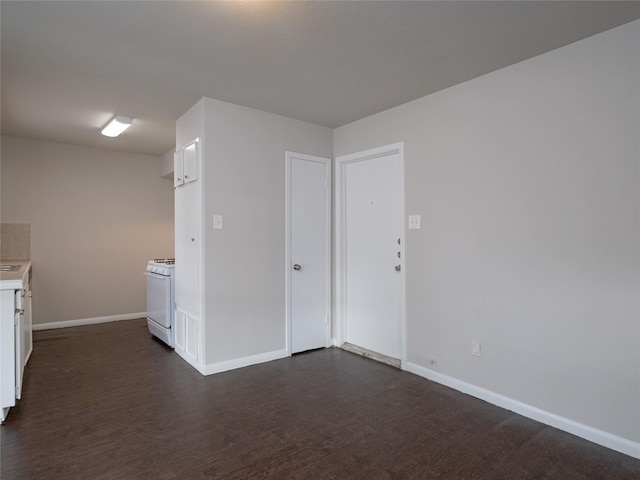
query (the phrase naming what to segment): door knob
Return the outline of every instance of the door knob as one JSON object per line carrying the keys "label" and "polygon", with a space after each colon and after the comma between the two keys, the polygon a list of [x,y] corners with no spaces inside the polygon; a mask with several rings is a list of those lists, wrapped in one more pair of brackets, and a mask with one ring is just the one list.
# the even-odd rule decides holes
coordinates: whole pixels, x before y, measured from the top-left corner
{"label": "door knob", "polygon": [[297,271],[301,270],[302,266],[301,268],[301,265],[298,264],[294,264],[293,269]]}

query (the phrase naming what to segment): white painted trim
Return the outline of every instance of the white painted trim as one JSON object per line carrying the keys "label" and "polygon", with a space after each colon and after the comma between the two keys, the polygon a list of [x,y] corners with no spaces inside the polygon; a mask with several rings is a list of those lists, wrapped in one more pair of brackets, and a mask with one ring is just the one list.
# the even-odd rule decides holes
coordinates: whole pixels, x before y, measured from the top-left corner
{"label": "white painted trim", "polygon": [[[179,353],[182,358],[199,371],[201,371],[199,360],[206,355],[206,317],[205,276],[203,262],[205,258],[207,226],[210,225],[207,221],[208,211],[204,206],[206,205],[206,192],[204,179],[206,178],[206,163],[204,159],[206,148],[206,131],[201,136],[197,136],[178,148],[176,144],[176,151],[183,149],[192,144],[197,144],[197,177],[193,183],[197,191],[196,215],[198,219],[196,230],[198,249],[198,262],[197,271],[198,283],[197,287],[198,307],[198,312],[180,306],[180,310],[198,321],[198,335],[197,339],[198,347],[198,359],[194,360],[187,352],[184,356]],[[178,310],[178,301],[174,308]],[[179,261],[176,269],[181,265]]]}
{"label": "white painted trim", "polygon": [[186,362],[200,373],[203,375],[208,375],[205,373],[205,369],[204,365],[200,363],[197,359],[190,355],[184,350],[178,348],[174,348],[174,352],[179,356]]}
{"label": "white painted trim", "polygon": [[325,165],[325,175],[327,183],[326,198],[326,228],[325,253],[327,260],[325,276],[325,286],[327,294],[325,304],[326,319],[325,334],[325,348],[332,345],[331,333],[332,317],[332,266],[331,251],[332,229],[332,196],[331,192],[332,182],[331,158],[322,157],[286,151],[285,168],[286,175],[285,182],[285,219],[285,292],[286,304],[285,311],[286,315],[285,342],[287,354],[291,356],[292,348],[292,340],[291,331],[292,327],[291,308],[291,272],[293,260],[291,256],[291,176],[292,160],[297,159],[321,163]]}
{"label": "white painted trim", "polygon": [[[345,292],[346,284],[345,258],[346,248],[345,244],[346,220],[345,204],[344,199],[346,195],[346,185],[344,180],[346,168],[348,164],[396,154],[400,155],[403,174],[402,199],[402,207],[403,227],[405,223],[405,190],[404,167],[405,162],[404,151],[404,141],[347,155],[336,157],[335,200],[336,229],[335,236],[335,261],[336,283],[335,295],[336,315],[336,327],[334,345],[339,346],[346,342],[346,312]],[[406,226],[403,230],[404,244],[401,249],[403,253],[400,260],[401,268],[401,306],[400,319],[401,369],[406,363],[406,237]]]}
{"label": "white painted trim", "polygon": [[203,365],[193,365],[204,375],[209,375],[244,367],[254,365],[288,357],[290,356],[286,348],[285,349],[269,352],[238,358],[216,363]]}
{"label": "white painted trim", "polygon": [[148,312],[141,312],[126,314],[113,315],[109,316],[97,317],[82,319],[70,320],[55,322],[36,324],[31,325],[33,330],[44,330],[64,328],[105,323],[127,320],[140,319],[146,318]]}
{"label": "white painted trim", "polygon": [[284,265],[285,273],[285,348],[288,355],[291,355],[292,349],[292,344],[291,331],[292,327],[291,310],[291,243],[291,172],[292,164],[291,157],[294,156],[292,152],[286,151],[285,154],[285,267]]}
{"label": "white painted trim", "polygon": [[405,370],[425,378],[454,389],[539,422],[559,429],[600,445],[630,456],[640,459],[640,443],[629,440],[538,408],[519,401],[463,381],[434,371],[413,363],[408,362],[403,365]]}

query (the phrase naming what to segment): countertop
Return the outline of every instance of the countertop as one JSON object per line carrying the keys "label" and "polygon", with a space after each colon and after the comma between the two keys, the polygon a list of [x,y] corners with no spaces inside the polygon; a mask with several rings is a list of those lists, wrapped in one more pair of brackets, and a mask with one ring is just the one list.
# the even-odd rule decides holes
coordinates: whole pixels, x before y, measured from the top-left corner
{"label": "countertop", "polygon": [[30,260],[12,260],[1,260],[0,265],[16,265],[20,268],[10,272],[0,271],[0,290],[21,290],[27,281],[27,277],[31,264]]}

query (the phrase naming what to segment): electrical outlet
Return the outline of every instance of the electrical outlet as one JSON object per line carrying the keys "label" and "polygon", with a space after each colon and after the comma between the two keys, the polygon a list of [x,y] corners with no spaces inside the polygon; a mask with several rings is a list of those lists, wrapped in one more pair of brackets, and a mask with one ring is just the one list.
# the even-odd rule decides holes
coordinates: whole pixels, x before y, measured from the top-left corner
{"label": "electrical outlet", "polygon": [[408,218],[408,228],[411,229],[420,229],[421,227],[421,219],[420,215],[409,215]]}
{"label": "electrical outlet", "polygon": [[474,356],[480,357],[481,355],[481,345],[479,341],[477,340],[472,340],[471,343],[471,354]]}

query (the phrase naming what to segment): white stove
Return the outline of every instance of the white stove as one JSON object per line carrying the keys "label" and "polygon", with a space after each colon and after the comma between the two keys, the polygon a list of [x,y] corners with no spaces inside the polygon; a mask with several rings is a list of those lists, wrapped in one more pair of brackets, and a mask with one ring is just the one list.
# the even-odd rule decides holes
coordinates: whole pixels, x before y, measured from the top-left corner
{"label": "white stove", "polygon": [[150,332],[169,346],[173,348],[175,344],[175,260],[171,258],[166,259],[155,259],[148,262],[145,274],[147,277],[147,323]]}

